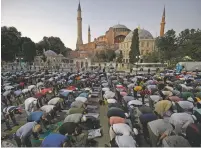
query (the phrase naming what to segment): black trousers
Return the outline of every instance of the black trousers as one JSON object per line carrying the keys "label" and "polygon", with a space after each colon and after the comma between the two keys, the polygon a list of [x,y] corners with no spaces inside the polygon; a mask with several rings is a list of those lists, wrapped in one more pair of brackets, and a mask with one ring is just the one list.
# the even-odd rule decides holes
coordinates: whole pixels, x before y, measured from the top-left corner
{"label": "black trousers", "polygon": [[20,137],[16,136],[15,135],[15,140],[19,148],[20,147],[24,146],[28,147],[32,147],[32,146],[31,142],[30,137],[24,137],[24,143],[22,143]]}

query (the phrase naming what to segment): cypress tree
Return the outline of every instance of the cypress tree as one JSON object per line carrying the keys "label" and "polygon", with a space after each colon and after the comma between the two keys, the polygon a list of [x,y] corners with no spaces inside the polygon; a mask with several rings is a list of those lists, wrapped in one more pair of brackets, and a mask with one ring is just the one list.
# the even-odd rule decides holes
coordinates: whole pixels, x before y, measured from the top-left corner
{"label": "cypress tree", "polygon": [[130,61],[129,59],[130,64],[133,64],[139,60],[138,57],[136,60],[136,56],[140,57],[138,56],[140,56],[139,44],[139,40],[138,29],[136,28],[133,32],[132,43],[130,49],[131,49],[129,53],[129,55]]}

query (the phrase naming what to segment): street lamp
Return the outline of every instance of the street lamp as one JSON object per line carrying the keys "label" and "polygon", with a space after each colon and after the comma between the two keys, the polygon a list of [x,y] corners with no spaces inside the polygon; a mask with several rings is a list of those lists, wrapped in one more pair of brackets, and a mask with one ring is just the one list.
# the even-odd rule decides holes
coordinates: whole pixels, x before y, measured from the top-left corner
{"label": "street lamp", "polygon": [[136,56],[137,61],[136,70],[136,74],[137,76],[138,68],[138,62],[141,57],[140,56]]}

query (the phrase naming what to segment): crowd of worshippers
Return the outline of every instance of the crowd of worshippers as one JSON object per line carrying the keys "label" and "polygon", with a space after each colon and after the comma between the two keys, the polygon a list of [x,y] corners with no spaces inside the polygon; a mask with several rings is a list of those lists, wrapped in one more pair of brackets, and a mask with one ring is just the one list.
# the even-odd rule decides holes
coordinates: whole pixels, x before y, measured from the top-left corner
{"label": "crowd of worshippers", "polygon": [[160,146],[169,147],[200,147],[201,141],[201,82],[198,76],[190,74],[180,74],[173,76],[164,75],[164,74],[152,76],[129,76],[113,74],[108,74],[108,88],[106,82],[102,84],[102,88],[103,102],[107,102],[108,106],[108,116],[110,127],[109,133],[110,135],[110,143],[112,147],[120,146],[122,147],[126,146],[127,147],[143,146],[142,139],[140,136],[142,132],[145,141],[152,147]]}
{"label": "crowd of worshippers", "polygon": [[[15,126],[20,125],[16,120],[16,116],[20,116],[25,110],[27,117],[27,123],[22,126],[15,132],[14,137],[18,147],[25,146],[29,147],[32,146],[30,138],[32,134],[35,139],[39,139],[39,135],[44,133],[44,130],[49,130],[49,125],[54,124],[59,117],[58,113],[67,108],[66,116],[62,124],[59,128],[57,133],[50,133],[42,142],[41,147],[45,147],[49,146],[54,147],[62,146],[67,147],[75,146],[79,147],[84,146],[88,146],[95,141],[88,140],[101,136],[100,123],[97,114],[98,108],[89,101],[93,96],[98,97],[100,92],[103,99],[99,100],[100,105],[106,105],[108,109],[107,117],[109,126],[110,144],[104,146],[119,147],[136,147],[143,146],[141,134],[147,143],[152,147],[161,146],[179,147],[188,146],[199,147],[201,143],[201,85],[198,75],[190,74],[180,74],[172,76],[168,76],[163,73],[159,75],[146,75],[138,76],[113,73],[72,74],[70,73],[64,74],[59,72],[55,73],[45,74],[45,72],[41,72],[37,74],[24,73],[20,75],[5,76],[3,81],[2,104],[2,116],[8,130],[12,130],[9,121],[10,118]],[[48,97],[49,93],[53,93],[53,97]],[[17,80],[20,76],[20,82],[16,84]],[[22,108],[20,103],[24,103],[24,109]],[[67,87],[63,88],[66,84],[71,85]],[[82,88],[82,91],[77,90]],[[14,105],[16,103],[19,105]]]}
{"label": "crowd of worshippers", "polygon": [[[49,74],[49,78],[42,74],[35,82],[28,83],[28,87],[24,81],[24,88],[14,87],[13,83],[7,83],[7,81],[4,81],[4,91],[1,95],[5,98],[2,101],[2,121],[6,123],[7,130],[13,131],[8,120],[11,119],[14,126],[18,126],[19,124],[16,120],[21,114],[25,113],[27,117],[27,122],[23,125],[15,132],[13,136],[15,140],[18,147],[25,146],[29,147],[32,146],[31,138],[32,134],[34,139],[39,139],[41,134],[44,134],[44,131],[48,131],[50,126],[49,125],[55,124],[60,116],[58,113],[65,109],[68,109],[66,116],[63,120],[63,124],[61,125],[56,133],[52,133],[45,137],[41,145],[43,147],[49,146],[54,147],[62,146],[66,147],[73,146],[89,146],[97,143],[91,139],[101,136],[100,123],[98,117],[98,109],[97,105],[93,105],[88,99],[93,95],[98,99],[101,90],[100,84],[95,84],[93,83],[99,81],[99,76],[92,74],[65,74],[57,73],[55,74]],[[14,93],[17,91],[21,93],[19,98],[21,102],[25,102],[22,104],[16,105]],[[53,87],[58,87],[57,82],[59,85],[58,81],[62,81],[64,85],[59,91]],[[94,94],[92,93],[92,89],[86,86],[91,86],[93,85]],[[78,87],[82,89],[83,90],[78,90]],[[52,93],[51,97],[47,96]],[[94,89],[96,85],[97,85],[96,90]],[[99,103],[97,99],[97,104],[99,105]],[[13,76],[16,78],[18,76]],[[11,101],[6,101],[9,99]]]}

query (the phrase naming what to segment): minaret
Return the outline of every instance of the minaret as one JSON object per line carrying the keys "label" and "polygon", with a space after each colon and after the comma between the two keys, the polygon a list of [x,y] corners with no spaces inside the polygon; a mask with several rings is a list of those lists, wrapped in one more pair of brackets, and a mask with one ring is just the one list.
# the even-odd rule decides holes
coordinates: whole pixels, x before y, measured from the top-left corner
{"label": "minaret", "polygon": [[90,26],[88,28],[88,43],[92,42],[91,41],[91,37]]}
{"label": "minaret", "polygon": [[160,35],[161,38],[164,34],[165,26],[166,21],[165,23],[165,5],[164,7],[163,14],[161,22]]}
{"label": "minaret", "polygon": [[83,44],[82,37],[82,23],[81,10],[80,1],[79,3],[77,13],[77,38],[76,49],[79,49],[79,46]]}

